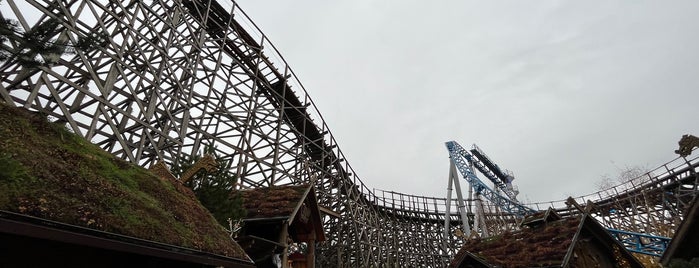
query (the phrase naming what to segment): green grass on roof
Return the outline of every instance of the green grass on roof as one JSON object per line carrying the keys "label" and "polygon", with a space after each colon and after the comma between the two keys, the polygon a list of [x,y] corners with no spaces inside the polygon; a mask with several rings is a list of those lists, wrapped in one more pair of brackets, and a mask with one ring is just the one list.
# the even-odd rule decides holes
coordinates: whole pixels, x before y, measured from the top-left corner
{"label": "green grass on roof", "polygon": [[96,146],[67,130],[64,126],[48,122],[44,116],[24,109],[11,107],[0,103],[0,209],[129,236],[195,249],[231,257],[246,258],[244,252],[230,239],[225,231],[187,189],[157,177],[147,170],[114,157]]}

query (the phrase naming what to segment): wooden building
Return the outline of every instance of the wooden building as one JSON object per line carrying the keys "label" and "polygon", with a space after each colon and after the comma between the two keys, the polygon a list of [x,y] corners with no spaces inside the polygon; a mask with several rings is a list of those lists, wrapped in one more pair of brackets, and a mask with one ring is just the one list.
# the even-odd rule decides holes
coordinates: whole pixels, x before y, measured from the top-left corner
{"label": "wooden building", "polygon": [[471,267],[479,268],[484,267],[639,267],[643,267],[636,259],[595,220],[588,214],[562,219],[552,209],[525,219],[521,230],[493,237],[467,241],[452,261],[449,267],[458,267],[462,268]]}
{"label": "wooden building", "polygon": [[198,201],[190,190],[174,180],[168,172],[157,175],[147,170],[117,158],[96,146],[66,130],[64,126],[48,122],[45,116],[22,109],[0,105],[0,204],[0,267],[254,267],[252,261],[226,231]]}
{"label": "wooden building", "polygon": [[114,267],[161,267],[184,268],[221,267],[254,267],[248,257],[243,254],[220,255],[209,251],[195,249],[169,244],[82,227],[6,211],[0,211],[0,267]]}
{"label": "wooden building", "polygon": [[699,257],[699,223],[697,222],[699,219],[699,196],[693,199],[690,209],[686,213],[684,219],[676,231],[669,245],[661,258],[661,263],[666,266],[673,262],[693,262],[697,264]]}
{"label": "wooden building", "polygon": [[294,267],[311,268],[315,266],[315,244],[324,241],[325,237],[315,192],[312,186],[306,185],[296,186],[278,186],[245,190],[241,191],[243,206],[246,210],[247,214],[243,221],[243,225],[237,240],[249,256],[254,260],[257,267],[277,267],[278,263],[284,267]]}

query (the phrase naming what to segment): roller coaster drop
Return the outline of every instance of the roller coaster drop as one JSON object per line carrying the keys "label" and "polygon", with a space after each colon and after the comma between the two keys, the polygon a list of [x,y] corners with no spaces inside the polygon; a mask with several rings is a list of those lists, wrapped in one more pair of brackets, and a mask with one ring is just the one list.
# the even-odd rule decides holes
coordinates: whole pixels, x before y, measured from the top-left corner
{"label": "roller coaster drop", "polygon": [[[514,177],[511,173],[507,175],[484,154],[475,144],[470,152],[466,150],[454,141],[446,142],[450,157],[449,185],[447,195],[447,203],[451,202],[451,184],[455,185],[457,190],[457,202],[461,208],[464,206],[464,201],[469,201],[468,207],[469,212],[459,209],[463,223],[468,223],[461,225],[466,236],[471,237],[471,230],[475,227],[478,236],[487,236],[492,232],[488,230],[485,220],[485,212],[483,209],[481,197],[492,203],[496,209],[501,210],[502,214],[512,215],[520,218],[525,215],[536,211],[517,202],[516,197],[517,192],[513,188],[511,183]],[[455,169],[459,171],[463,177],[469,184],[469,196],[468,200],[464,200],[462,196],[460,184]],[[494,191],[477,177],[473,169],[474,166],[491,181],[496,187]],[[470,216],[463,214],[466,213],[471,214],[471,200],[476,202],[475,208],[474,220],[470,220]],[[474,190],[476,195],[474,200],[472,197]],[[445,226],[448,226],[449,222],[445,220]],[[499,193],[505,193],[506,197]],[[470,226],[473,221],[474,227]]]}
{"label": "roller coaster drop", "polygon": [[[515,198],[516,194],[511,183],[514,178],[510,172],[505,173],[474,144],[472,150],[467,151],[456,142],[452,141],[445,143],[451,158],[449,185],[447,196],[447,204],[451,198],[451,185],[455,184],[459,193],[460,188],[457,176],[453,169],[458,169],[463,177],[469,184],[469,188],[477,193],[475,199],[470,198],[466,201],[475,201],[476,212],[471,218],[463,209],[459,209],[461,216],[463,232],[470,238],[472,229],[476,229],[477,236],[487,236],[494,231],[498,233],[517,228],[517,219],[522,219],[525,215],[534,213],[538,211],[521,204]],[[656,235],[608,228],[608,231],[631,251],[638,253],[660,257],[669,243],[670,238]],[[486,216],[482,206],[481,196],[494,205],[496,209],[501,211],[500,218],[506,215],[510,216],[510,224],[503,224],[504,220],[489,229],[484,220]],[[489,187],[477,177],[472,167],[475,167],[497,187],[495,191]],[[457,193],[457,202],[462,208],[464,205],[463,194]],[[574,199],[569,201],[570,205],[575,204],[581,210]],[[507,193],[507,197],[500,195],[499,191]],[[450,221],[445,221],[447,227]],[[469,203],[468,208],[473,207]]]}
{"label": "roller coaster drop", "polygon": [[[453,143],[447,144],[452,161],[450,180],[461,196],[457,177],[458,171],[476,191],[475,213],[465,211],[466,205],[456,200],[369,189],[359,178],[345,159],[324,120],[300,81],[267,38],[235,3],[230,1],[198,0],[111,1],[103,0],[5,0],[0,7],[2,18],[15,20],[25,32],[49,20],[59,21],[56,36],[48,36],[47,40],[69,46],[90,33],[105,33],[108,39],[93,51],[59,55],[44,55],[45,65],[29,68],[11,61],[0,64],[0,101],[33,110],[65,123],[69,129],[119,157],[147,167],[160,159],[171,165],[184,155],[198,154],[206,145],[215,145],[217,155],[236,164],[230,171],[236,175],[242,188],[309,183],[315,186],[328,240],[317,246],[317,267],[445,267],[464,241],[464,235],[493,235],[514,228],[523,214],[553,206],[562,214],[578,213],[563,201],[523,205],[516,200],[516,190],[510,186],[511,178],[476,148],[468,151]],[[697,190],[697,158],[680,157],[628,183],[573,200],[610,228],[655,236],[671,236]],[[490,188],[475,177],[474,168],[484,174],[496,187]],[[619,232],[620,237],[632,242],[634,236]]]}

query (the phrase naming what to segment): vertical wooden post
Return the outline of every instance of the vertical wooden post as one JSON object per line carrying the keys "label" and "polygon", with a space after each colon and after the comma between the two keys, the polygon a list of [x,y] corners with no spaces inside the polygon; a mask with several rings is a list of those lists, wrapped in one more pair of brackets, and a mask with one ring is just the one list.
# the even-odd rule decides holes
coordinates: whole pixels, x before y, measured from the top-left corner
{"label": "vertical wooden post", "polygon": [[316,237],[315,232],[311,232],[310,236],[307,242],[307,248],[306,263],[308,268],[314,268],[315,266],[315,239]]}
{"label": "vertical wooden post", "polygon": [[289,225],[288,224],[288,220],[284,221],[282,229],[280,234],[279,241],[284,247],[281,258],[280,258],[282,262],[282,268],[286,268],[289,267],[288,260],[288,245],[289,247],[288,240],[288,229]]}

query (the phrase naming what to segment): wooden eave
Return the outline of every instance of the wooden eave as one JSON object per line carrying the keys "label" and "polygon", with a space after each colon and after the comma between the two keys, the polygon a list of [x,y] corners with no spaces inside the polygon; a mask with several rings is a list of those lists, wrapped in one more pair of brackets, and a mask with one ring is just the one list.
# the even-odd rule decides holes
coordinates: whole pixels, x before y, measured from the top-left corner
{"label": "wooden eave", "polygon": [[[287,224],[291,225],[295,219],[298,212],[304,203],[305,203],[308,196],[310,192],[312,192],[313,187],[309,184],[308,186],[304,191],[299,201],[295,206],[292,212],[289,216],[290,220]],[[317,207],[317,203],[316,201],[315,207]]]}
{"label": "wooden eave", "polygon": [[255,267],[250,259],[244,260],[215,254],[168,244],[161,243],[113,233],[106,232],[68,224],[0,210],[0,233],[34,238],[103,249],[118,252],[122,252],[179,261],[224,267]]}
{"label": "wooden eave", "polygon": [[467,251],[458,262],[459,264],[460,265],[456,267],[461,267],[466,262],[470,263],[474,263],[488,268],[494,267],[483,259],[472,253]]}
{"label": "wooden eave", "polygon": [[[697,249],[696,244],[699,239],[699,226],[696,222],[699,217],[699,196],[695,196],[692,202],[692,205],[685,216],[684,220],[680,223],[670,243],[661,258],[661,265],[668,265],[671,260],[675,258],[690,259],[694,257],[698,257],[696,253],[699,249]],[[694,250],[694,254],[689,251]]]}
{"label": "wooden eave", "polygon": [[534,226],[548,222],[556,221],[562,219],[562,217],[552,208],[548,208],[544,213],[539,215],[540,216],[534,216],[527,218],[526,217],[520,225],[523,226]]}
{"label": "wooden eave", "polygon": [[580,223],[566,254],[561,267],[568,267],[569,263],[581,234],[583,230],[588,230],[599,244],[604,245],[611,253],[614,249],[614,244],[619,248],[620,252],[630,263],[631,267],[638,268],[642,268],[644,267],[625,247],[622,243],[612,237],[607,230],[588,214],[584,213],[581,217]]}
{"label": "wooden eave", "polygon": [[315,240],[318,242],[325,241],[326,239],[321,218],[320,217],[320,211],[315,192],[313,186],[309,186],[306,190],[302,196],[301,200],[296,206],[290,216],[290,219],[288,223],[289,227],[293,224],[297,217],[298,212],[304,203],[308,201],[308,209],[310,209],[311,215],[311,223],[314,229],[315,235]]}

